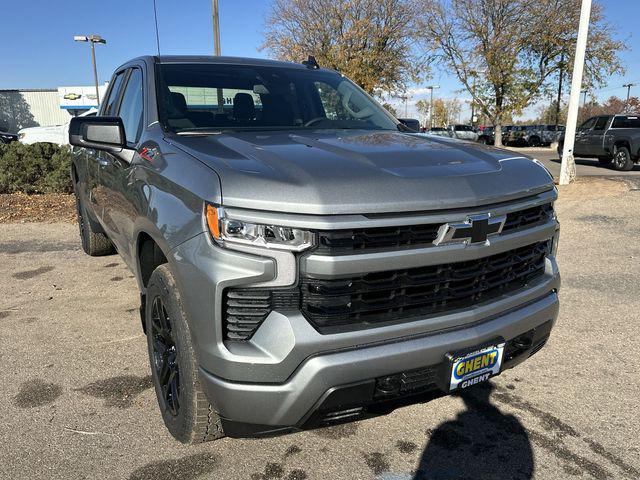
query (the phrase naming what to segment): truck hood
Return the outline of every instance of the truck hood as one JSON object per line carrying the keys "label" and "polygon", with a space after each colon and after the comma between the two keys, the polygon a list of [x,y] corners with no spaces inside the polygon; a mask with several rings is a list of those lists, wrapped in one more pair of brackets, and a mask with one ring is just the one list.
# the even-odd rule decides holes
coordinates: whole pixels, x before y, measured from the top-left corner
{"label": "truck hood", "polygon": [[223,205],[251,209],[312,214],[356,214],[422,211],[479,206],[528,196],[553,188],[552,180],[545,169],[528,158],[508,151],[457,140],[387,131],[337,131],[319,130],[300,133],[282,132],[239,132],[200,136],[173,136],[168,140],[212,168],[221,178]]}

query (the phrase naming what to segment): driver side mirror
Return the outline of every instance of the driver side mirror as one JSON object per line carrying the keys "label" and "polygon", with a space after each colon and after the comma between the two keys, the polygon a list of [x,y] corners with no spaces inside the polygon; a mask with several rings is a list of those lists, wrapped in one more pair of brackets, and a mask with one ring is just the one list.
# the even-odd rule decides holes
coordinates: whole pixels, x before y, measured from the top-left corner
{"label": "driver side mirror", "polygon": [[116,151],[127,148],[126,140],[126,136],[123,123],[121,117],[104,117],[97,116],[93,117],[75,117],[71,119],[69,127],[69,143],[74,146],[99,150]]}

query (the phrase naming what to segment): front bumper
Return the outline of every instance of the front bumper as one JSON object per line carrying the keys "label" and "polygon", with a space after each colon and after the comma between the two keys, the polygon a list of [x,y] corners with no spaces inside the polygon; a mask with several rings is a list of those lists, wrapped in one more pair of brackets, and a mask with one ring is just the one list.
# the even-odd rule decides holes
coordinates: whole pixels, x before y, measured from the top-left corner
{"label": "front bumper", "polygon": [[[426,315],[404,322],[353,331],[321,334],[296,308],[272,310],[248,342],[225,341],[222,316],[223,292],[229,287],[273,288],[293,286],[301,273],[318,279],[467,260],[493,255],[554,237],[558,226],[554,218],[545,224],[493,238],[488,245],[453,245],[341,256],[323,256],[314,252],[297,257],[289,253],[261,252],[239,252],[217,247],[204,232],[173,248],[168,258],[182,297],[182,303],[189,321],[204,389],[216,410],[228,424],[261,426],[259,431],[306,427],[323,407],[318,404],[328,391],[356,383],[370,382],[379,377],[441,364],[446,353],[474,346],[499,337],[507,341],[546,324],[551,326],[557,317],[560,278],[554,256],[545,258],[544,273],[521,288],[472,307]],[[259,223],[286,224],[295,227],[323,230],[346,228],[447,222],[458,212],[398,218],[383,216],[375,219],[354,215],[327,217],[281,214],[275,219],[265,212],[236,211],[233,216]],[[500,204],[488,210],[495,215],[553,201],[556,192],[550,191],[516,203]]]}
{"label": "front bumper", "polygon": [[[272,433],[321,425],[325,414],[333,409],[341,411],[374,404],[372,385],[376,378],[425,367],[436,367],[443,363],[446,353],[478,345],[497,338],[508,341],[532,331],[540,330],[528,349],[504,364],[504,368],[510,368],[526,358],[544,342],[558,314],[558,297],[554,290],[541,298],[501,316],[458,329],[448,330],[425,336],[413,336],[381,344],[320,354],[307,358],[287,381],[277,384],[245,383],[231,382],[200,369],[203,388],[217,411],[226,422],[228,433],[232,436]],[[346,393],[345,386],[356,386],[359,393]],[[423,393],[439,395],[431,390]],[[339,401],[334,398],[339,391]]]}

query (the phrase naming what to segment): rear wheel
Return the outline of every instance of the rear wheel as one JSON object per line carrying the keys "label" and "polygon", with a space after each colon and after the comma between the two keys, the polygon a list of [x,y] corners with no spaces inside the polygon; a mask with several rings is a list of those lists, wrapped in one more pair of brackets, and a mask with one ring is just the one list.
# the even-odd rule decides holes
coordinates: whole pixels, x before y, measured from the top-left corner
{"label": "rear wheel", "polygon": [[541,145],[540,138],[536,136],[534,136],[530,138],[528,143],[530,147],[536,147]]}
{"label": "rear wheel", "polygon": [[77,220],[83,251],[90,256],[99,256],[110,255],[116,253],[115,247],[108,237],[104,234],[93,230],[91,223],[85,208],[80,198],[77,181],[74,186],[76,205]]}
{"label": "rear wheel", "polygon": [[158,402],[165,425],[173,437],[183,443],[195,444],[218,439],[224,437],[220,419],[213,409],[201,388],[197,365],[189,327],[175,282],[167,264],[158,266],[151,275],[147,289],[145,311],[147,340],[153,381]]}
{"label": "rear wheel", "polygon": [[612,165],[615,170],[622,171],[628,171],[632,169],[634,164],[629,151],[627,147],[617,147],[613,156]]}

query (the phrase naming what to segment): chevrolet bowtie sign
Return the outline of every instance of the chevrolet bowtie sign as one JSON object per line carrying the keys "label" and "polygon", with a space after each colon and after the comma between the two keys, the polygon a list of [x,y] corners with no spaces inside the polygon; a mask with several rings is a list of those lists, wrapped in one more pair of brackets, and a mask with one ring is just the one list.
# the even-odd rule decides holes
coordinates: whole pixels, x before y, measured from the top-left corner
{"label": "chevrolet bowtie sign", "polygon": [[466,221],[458,223],[446,223],[440,227],[436,239],[433,243],[437,245],[456,243],[474,244],[481,243],[487,243],[490,236],[499,234],[501,232],[507,217],[503,215],[493,217],[488,214],[477,215],[469,216]]}
{"label": "chevrolet bowtie sign", "polygon": [[[58,87],[58,95],[59,105],[61,109],[74,110],[85,110],[98,106],[95,86],[75,86]],[[99,86],[100,98],[104,95],[107,87],[106,84]]]}

